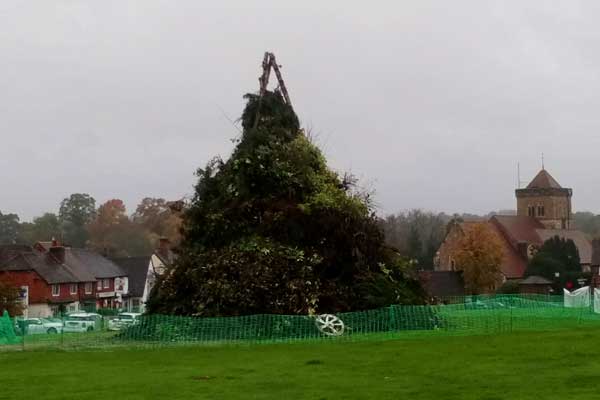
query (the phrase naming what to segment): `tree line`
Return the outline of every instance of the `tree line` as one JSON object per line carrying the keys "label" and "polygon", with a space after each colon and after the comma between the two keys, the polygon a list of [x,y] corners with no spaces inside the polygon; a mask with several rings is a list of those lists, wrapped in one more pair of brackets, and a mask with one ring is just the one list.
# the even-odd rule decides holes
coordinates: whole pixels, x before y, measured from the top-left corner
{"label": "tree line", "polygon": [[60,203],[58,213],[47,212],[29,222],[21,222],[17,214],[0,212],[0,244],[32,244],[38,241],[49,241],[54,239],[73,247],[88,248],[110,257],[121,257],[147,255],[155,248],[158,238],[166,237],[174,244],[178,242],[181,220],[178,212],[173,210],[165,199],[147,197],[140,202],[132,214],[128,214],[124,202],[119,199],[111,199],[97,207],[95,199],[87,193],[73,193]]}
{"label": "tree line", "polygon": [[410,260],[417,269],[433,270],[433,260],[448,231],[450,223],[466,221],[485,221],[494,215],[515,215],[514,210],[502,210],[482,215],[465,213],[461,214],[453,214],[439,213],[418,209],[409,210],[391,214],[379,220],[380,226],[384,231],[387,244],[393,247]]}

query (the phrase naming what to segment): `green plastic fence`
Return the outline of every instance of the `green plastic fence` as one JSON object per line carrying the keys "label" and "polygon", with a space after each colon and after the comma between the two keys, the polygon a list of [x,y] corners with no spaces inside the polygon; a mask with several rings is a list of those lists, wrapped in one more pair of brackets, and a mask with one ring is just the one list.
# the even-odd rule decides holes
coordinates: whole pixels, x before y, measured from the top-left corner
{"label": "green plastic fence", "polygon": [[[52,347],[65,348],[89,348],[153,346],[232,344],[336,340],[370,340],[388,338],[459,335],[490,334],[515,331],[575,328],[584,325],[595,325],[600,327],[600,314],[595,313],[591,305],[583,305],[572,308],[564,308],[562,296],[519,296],[500,295],[454,298],[445,299],[444,304],[423,306],[392,306],[374,310],[337,314],[333,316],[254,315],[250,316],[211,318],[152,315],[142,315],[135,321],[110,321],[111,317],[105,317],[83,332],[67,332],[71,322],[68,317],[62,321],[56,319],[66,328],[60,332],[49,333],[24,329],[17,330],[16,339],[0,341],[0,349],[12,348],[29,349]],[[7,325],[5,316],[0,322],[0,328]]]}
{"label": "green plastic fence", "polygon": [[0,345],[10,345],[18,343],[19,339],[15,335],[13,323],[8,314],[5,310],[3,314],[0,318]]}

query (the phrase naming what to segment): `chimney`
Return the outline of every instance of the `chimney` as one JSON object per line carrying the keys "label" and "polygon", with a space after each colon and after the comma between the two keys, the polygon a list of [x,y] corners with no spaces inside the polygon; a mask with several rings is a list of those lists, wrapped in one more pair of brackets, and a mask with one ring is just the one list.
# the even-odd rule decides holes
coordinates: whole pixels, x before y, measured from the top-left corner
{"label": "chimney", "polygon": [[165,237],[161,237],[158,244],[157,253],[166,260],[170,259],[169,258],[170,248],[170,241],[169,239]]}
{"label": "chimney", "polygon": [[49,253],[56,263],[63,264],[65,263],[65,246],[54,245],[48,249]]}

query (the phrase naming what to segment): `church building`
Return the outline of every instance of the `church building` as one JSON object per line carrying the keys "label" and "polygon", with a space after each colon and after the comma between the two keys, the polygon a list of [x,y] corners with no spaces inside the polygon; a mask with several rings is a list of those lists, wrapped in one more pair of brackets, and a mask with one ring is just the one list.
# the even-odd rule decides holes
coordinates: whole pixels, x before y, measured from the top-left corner
{"label": "church building", "polygon": [[[503,247],[503,260],[501,266],[502,280],[523,278],[528,261],[545,241],[555,236],[573,240],[578,249],[583,271],[589,270],[592,260],[592,244],[581,231],[571,229],[571,209],[572,189],[563,187],[543,168],[529,184],[526,188],[516,189],[517,209],[517,215],[495,215],[485,222],[498,237]],[[438,251],[434,263],[436,271],[459,271],[452,254],[456,251],[458,242],[468,225],[475,223],[468,221],[454,224],[450,229],[444,241]]]}

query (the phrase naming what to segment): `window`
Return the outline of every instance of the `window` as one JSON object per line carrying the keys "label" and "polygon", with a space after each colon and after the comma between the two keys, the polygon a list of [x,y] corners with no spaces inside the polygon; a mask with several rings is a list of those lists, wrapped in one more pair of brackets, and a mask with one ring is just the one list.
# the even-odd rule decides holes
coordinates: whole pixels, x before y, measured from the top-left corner
{"label": "window", "polygon": [[102,282],[103,281],[99,280],[97,282],[97,289],[100,290],[102,289]]}
{"label": "window", "polygon": [[93,284],[91,282],[87,282],[86,284],[85,282],[85,289],[84,287],[85,293],[86,294],[91,294],[93,290]]}
{"label": "window", "polygon": [[54,284],[56,285],[52,285],[52,296],[56,296],[55,297],[60,295],[60,285]]}
{"label": "window", "polygon": [[104,279],[102,280],[103,284],[103,288],[105,288],[105,289],[110,287],[110,280],[108,279]]}
{"label": "window", "polygon": [[544,206],[542,205],[538,205],[537,208],[537,215],[543,217],[544,217],[545,213]]}
{"label": "window", "polygon": [[73,295],[77,294],[78,285],[76,284],[70,284],[70,294]]}
{"label": "window", "polygon": [[535,217],[535,207],[530,205],[528,207],[528,216],[533,217]]}
{"label": "window", "polygon": [[450,261],[451,270],[454,271],[456,270],[456,264],[455,260],[451,258]]}

